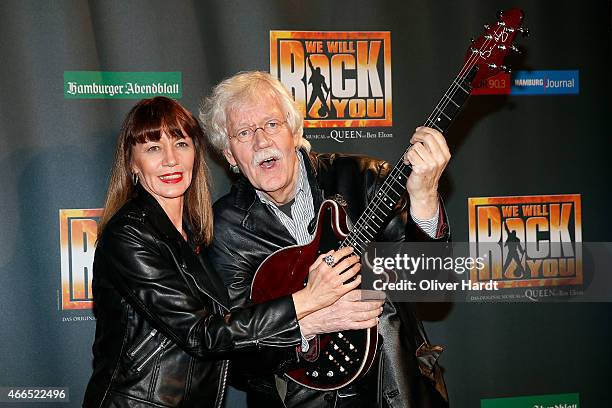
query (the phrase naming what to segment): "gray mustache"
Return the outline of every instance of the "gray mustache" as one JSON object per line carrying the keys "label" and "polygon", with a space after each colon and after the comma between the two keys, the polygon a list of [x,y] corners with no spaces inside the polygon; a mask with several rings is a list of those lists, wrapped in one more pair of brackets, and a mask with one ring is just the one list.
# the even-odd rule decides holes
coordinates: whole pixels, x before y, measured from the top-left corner
{"label": "gray mustache", "polygon": [[279,160],[283,158],[283,154],[278,148],[270,147],[255,153],[252,160],[252,166],[258,166],[262,162],[267,159],[272,158]]}

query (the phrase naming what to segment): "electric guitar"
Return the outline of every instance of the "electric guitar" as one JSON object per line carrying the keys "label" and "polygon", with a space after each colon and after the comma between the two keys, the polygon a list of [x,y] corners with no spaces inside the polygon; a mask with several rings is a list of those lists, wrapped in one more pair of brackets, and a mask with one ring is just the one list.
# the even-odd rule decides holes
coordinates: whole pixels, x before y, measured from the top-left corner
{"label": "electric guitar", "polygon": [[[357,221],[349,230],[343,203],[336,200],[325,200],[318,211],[316,228],[313,240],[308,245],[287,247],[272,254],[260,265],[254,277],[251,288],[251,299],[255,304],[294,293],[304,287],[310,266],[321,253],[347,246],[353,247],[356,255],[362,255],[367,245],[386,224],[396,204],[405,193],[406,181],[412,169],[400,159]],[[517,8],[498,13],[498,21],[494,24],[485,26],[485,31],[468,49],[465,61],[458,74],[426,120],[424,125],[438,130],[443,133],[457,116],[475,85],[507,69],[502,63],[509,50],[519,51],[512,43],[518,32],[528,35],[528,30],[521,27],[524,14]],[[378,340],[377,326],[369,329],[337,332],[317,336],[318,353],[296,369],[286,373],[287,377],[304,386],[319,390],[332,390],[344,387],[367,373],[375,358]]]}

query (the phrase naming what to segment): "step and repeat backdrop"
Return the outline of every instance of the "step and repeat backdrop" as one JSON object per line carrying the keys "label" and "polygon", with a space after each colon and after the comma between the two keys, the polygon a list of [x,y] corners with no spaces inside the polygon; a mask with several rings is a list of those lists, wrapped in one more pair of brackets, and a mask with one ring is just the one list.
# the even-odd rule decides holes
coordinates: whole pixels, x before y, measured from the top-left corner
{"label": "step and repeat backdrop", "polygon": [[[512,67],[478,83],[458,119],[445,134],[453,156],[440,185],[455,242],[497,242],[508,238],[504,225],[518,232],[518,240],[575,243],[612,242],[610,139],[611,5],[609,0],[578,1],[361,1],[357,0],[317,1],[22,1],[0,2],[0,293],[0,387],[61,387],[67,391],[69,401],[55,406],[79,407],[92,369],[91,347],[94,333],[91,285],[95,238],[116,139],[123,117],[138,100],[160,94],[175,98],[193,112],[217,82],[242,70],[263,70],[277,76],[292,92],[305,114],[305,134],[315,151],[366,154],[396,163],[416,126],[424,124],[471,53],[470,44],[497,21],[496,11],[516,7],[525,10],[524,32],[518,34],[504,64]],[[587,279],[580,254],[566,252],[543,256],[528,253],[517,259],[526,273],[492,267],[475,279],[497,281],[502,285],[523,289],[528,302],[461,302],[418,305],[432,342],[446,347],[439,361],[444,370],[452,407],[595,407],[612,405],[609,388],[612,366],[611,303],[575,302],[555,289],[562,284],[583,284]],[[215,200],[232,185],[226,165],[216,157],[209,157]],[[244,394],[231,389],[226,406],[245,407]]]}

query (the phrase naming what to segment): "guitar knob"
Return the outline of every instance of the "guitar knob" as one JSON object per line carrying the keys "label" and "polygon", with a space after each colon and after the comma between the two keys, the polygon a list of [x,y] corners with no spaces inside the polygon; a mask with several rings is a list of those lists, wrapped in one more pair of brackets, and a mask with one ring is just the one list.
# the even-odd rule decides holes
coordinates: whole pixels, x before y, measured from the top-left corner
{"label": "guitar knob", "polygon": [[327,373],[327,377],[333,377],[334,374],[333,371],[328,371]]}
{"label": "guitar knob", "polygon": [[318,370],[317,372],[316,370],[312,372],[312,377],[317,378],[318,376]]}
{"label": "guitar knob", "polygon": [[505,65],[501,65],[500,68],[507,73],[511,73],[512,72],[511,68]]}
{"label": "guitar knob", "polygon": [[340,372],[345,372],[344,366],[343,368],[341,365],[340,370]]}

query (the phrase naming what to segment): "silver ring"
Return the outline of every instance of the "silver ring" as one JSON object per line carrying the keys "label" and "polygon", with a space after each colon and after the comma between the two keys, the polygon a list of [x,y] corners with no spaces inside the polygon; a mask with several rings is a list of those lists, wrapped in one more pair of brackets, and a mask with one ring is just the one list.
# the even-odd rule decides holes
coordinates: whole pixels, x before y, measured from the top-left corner
{"label": "silver ring", "polygon": [[333,267],[335,263],[335,257],[334,259],[333,255],[328,255],[323,258],[323,259],[326,264],[330,267]]}

